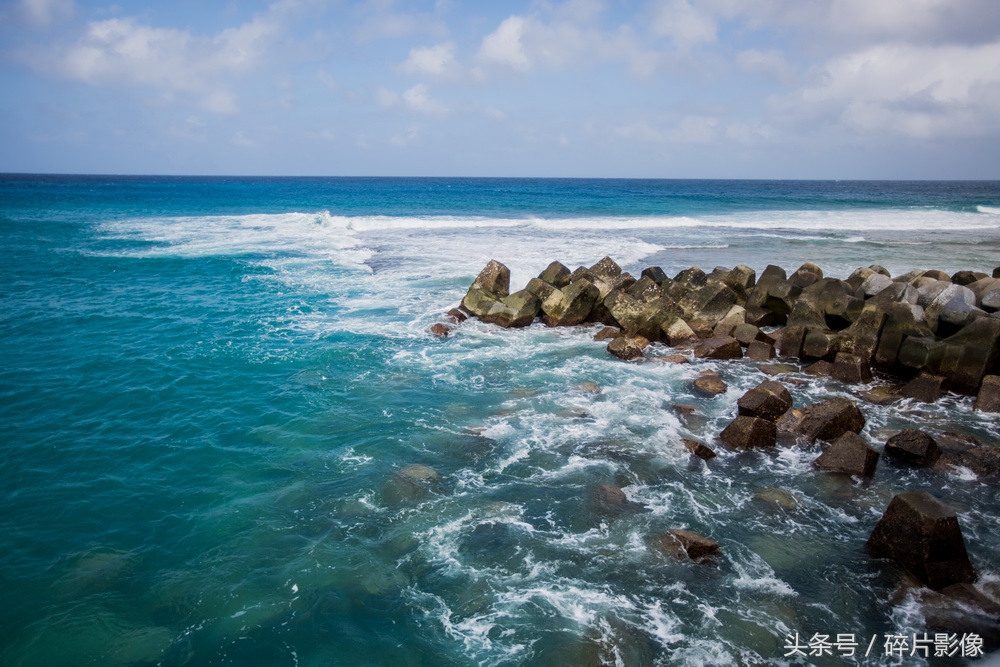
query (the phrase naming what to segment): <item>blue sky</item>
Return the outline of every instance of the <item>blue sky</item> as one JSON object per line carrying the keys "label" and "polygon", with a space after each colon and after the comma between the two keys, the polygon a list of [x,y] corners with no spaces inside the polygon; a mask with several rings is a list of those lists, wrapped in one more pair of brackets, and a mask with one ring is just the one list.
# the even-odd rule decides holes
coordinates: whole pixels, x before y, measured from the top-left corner
{"label": "blue sky", "polygon": [[523,176],[695,178],[1000,178],[1000,4],[993,0],[592,0],[501,2],[342,0],[88,2],[84,0],[7,0],[0,3],[0,172],[193,174]]}

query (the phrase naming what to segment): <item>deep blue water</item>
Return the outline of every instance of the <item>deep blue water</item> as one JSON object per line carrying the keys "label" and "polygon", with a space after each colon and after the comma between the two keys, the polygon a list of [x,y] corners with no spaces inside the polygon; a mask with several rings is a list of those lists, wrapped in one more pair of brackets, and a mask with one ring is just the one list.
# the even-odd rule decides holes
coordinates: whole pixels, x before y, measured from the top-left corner
{"label": "deep blue water", "polygon": [[[631,272],[656,264],[671,274],[688,267],[817,263],[835,278],[876,262],[896,273],[915,268],[991,270],[1000,263],[1000,183],[572,180],[544,179],[324,179],[0,176],[0,344],[0,426],[5,454],[0,461],[0,663],[15,665],[107,664],[360,665],[586,664],[596,659],[627,664],[780,664],[787,633],[913,633],[922,625],[912,594],[895,595],[899,576],[860,549],[891,496],[903,490],[928,489],[956,506],[984,591],[1000,589],[1000,503],[992,485],[967,474],[920,473],[883,466],[870,485],[813,473],[815,450],[787,447],[766,453],[722,453],[709,465],[689,458],[680,437],[711,438],[731,419],[737,397],[764,378],[752,363],[624,364],[609,357],[590,328],[503,330],[471,321],[443,341],[426,334],[491,257],[510,265],[516,288],[557,258],[572,268],[610,255]],[[869,440],[880,447],[885,433],[903,426],[962,431],[994,443],[1000,435],[995,417],[971,412],[971,398],[951,395],[938,404],[864,405]],[[719,540],[726,555],[714,567],[675,563],[649,549],[647,537],[676,526],[690,528]],[[604,514],[591,498],[599,483],[616,483],[648,511],[620,516]],[[397,474],[411,464],[431,465],[441,477],[430,494],[410,499]],[[688,381],[711,365],[730,383],[729,393],[709,401],[692,396]],[[853,387],[812,381],[790,387],[797,404],[852,393]],[[797,502],[793,511],[771,510],[754,497],[760,489],[779,489]],[[697,404],[701,418],[686,423],[668,406],[675,402]]]}

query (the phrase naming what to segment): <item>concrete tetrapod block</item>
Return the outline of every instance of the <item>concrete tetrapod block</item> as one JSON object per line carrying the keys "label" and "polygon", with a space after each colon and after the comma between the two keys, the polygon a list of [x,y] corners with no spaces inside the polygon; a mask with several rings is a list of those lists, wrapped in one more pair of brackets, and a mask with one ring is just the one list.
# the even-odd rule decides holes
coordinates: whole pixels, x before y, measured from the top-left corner
{"label": "concrete tetrapod block", "polygon": [[868,539],[866,546],[870,554],[876,557],[887,558],[931,588],[940,589],[953,584],[975,582],[977,575],[969,559],[956,514],[952,508],[926,492],[905,492],[894,497]]}
{"label": "concrete tetrapod block", "polygon": [[879,453],[857,434],[848,431],[832,442],[828,448],[814,461],[813,465],[824,470],[866,477],[871,477],[874,473],[879,457]]}

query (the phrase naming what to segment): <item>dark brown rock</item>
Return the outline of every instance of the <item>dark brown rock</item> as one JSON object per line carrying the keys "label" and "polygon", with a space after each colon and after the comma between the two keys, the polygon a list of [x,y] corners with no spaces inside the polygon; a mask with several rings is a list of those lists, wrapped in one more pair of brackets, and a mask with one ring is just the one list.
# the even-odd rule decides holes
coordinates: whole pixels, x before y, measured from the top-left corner
{"label": "dark brown rock", "polygon": [[963,270],[957,272],[951,276],[950,281],[959,285],[967,286],[977,281],[987,277],[985,273]]}
{"label": "dark brown rock", "polygon": [[722,337],[720,338],[710,338],[703,341],[696,347],[694,353],[696,357],[701,358],[721,360],[734,359],[742,358],[743,354],[739,341],[731,337]]}
{"label": "dark brown rock", "polygon": [[775,422],[792,407],[793,401],[787,389],[779,382],[767,380],[744,394],[737,402],[738,411],[739,415],[765,419]]}
{"label": "dark brown rock", "polygon": [[685,448],[694,455],[704,460],[708,460],[717,456],[715,452],[706,444],[692,439],[682,438],[681,440]]}
{"label": "dark brown rock", "polygon": [[804,407],[802,411],[802,418],[795,430],[813,440],[819,439],[830,442],[847,432],[859,433],[865,425],[865,419],[855,403],[845,398],[835,398]]}
{"label": "dark brown rock", "polygon": [[607,347],[608,352],[617,357],[624,360],[630,360],[643,357],[644,355],[643,351],[651,343],[648,339],[641,337],[620,336],[613,339]]}
{"label": "dark brown rock", "polygon": [[622,331],[614,327],[603,327],[594,337],[594,341],[602,341],[609,340],[624,335]]}
{"label": "dark brown rock", "polygon": [[995,413],[1000,412],[1000,376],[996,375],[989,375],[984,377],[976,400],[974,404],[974,409],[978,411]]}
{"label": "dark brown rock", "polygon": [[751,359],[761,361],[766,361],[775,358],[776,354],[774,345],[760,340],[750,342],[747,348],[746,356]]}
{"label": "dark brown rock", "polygon": [[775,341],[772,337],[760,330],[757,326],[747,323],[737,324],[730,335],[736,339],[745,347],[749,347],[752,342],[764,342],[773,346]]}
{"label": "dark brown rock", "polygon": [[857,394],[866,401],[876,405],[888,405],[901,399],[896,388],[891,386],[881,385]]}
{"label": "dark brown rock", "polygon": [[429,332],[436,337],[443,338],[448,336],[452,328],[445,324],[441,323],[435,323],[429,328]]}
{"label": "dark brown rock", "polygon": [[899,389],[899,394],[904,397],[911,398],[923,402],[932,403],[938,400],[943,394],[943,386],[946,380],[944,377],[932,375],[927,373],[922,373],[908,382]]}
{"label": "dark brown rock", "polygon": [[905,492],[894,497],[867,541],[867,550],[875,557],[889,559],[932,589],[940,589],[953,584],[974,582],[977,575],[969,559],[956,514],[952,508],[926,492]]}
{"label": "dark brown rock", "polygon": [[453,322],[458,323],[464,322],[468,317],[466,313],[461,310],[457,308],[453,308],[446,313],[446,317],[452,320]]}
{"label": "dark brown rock", "polygon": [[857,355],[849,354],[842,352],[837,355],[832,367],[831,376],[836,379],[842,382],[856,384],[870,382],[873,378],[868,362]]}
{"label": "dark brown rock", "polygon": [[[799,370],[795,365],[784,363],[774,363],[772,364],[764,364],[759,366],[758,370],[763,373],[770,376],[775,377],[797,372]],[[799,382],[793,382],[790,380],[785,380],[794,384],[802,384]]]}
{"label": "dark brown rock", "polygon": [[856,433],[848,432],[835,439],[829,446],[812,464],[817,467],[829,471],[867,477],[871,477],[874,473],[879,456],[878,452]]}
{"label": "dark brown rock", "polygon": [[669,278],[661,268],[657,266],[649,267],[643,270],[640,275],[640,278],[649,278],[659,285],[665,281],[669,280]]}
{"label": "dark brown rock", "polygon": [[718,374],[712,373],[708,373],[700,376],[692,381],[692,389],[697,394],[706,397],[713,397],[726,392],[728,387]]}
{"label": "dark brown rock", "polygon": [[720,545],[715,541],[689,530],[681,529],[673,529],[653,537],[653,545],[662,552],[675,557],[687,557],[696,562],[721,554]]}
{"label": "dark brown rock", "polygon": [[901,462],[920,467],[930,467],[937,461],[941,454],[936,442],[931,436],[924,432],[914,429],[904,429],[897,434],[891,437],[886,443],[884,451],[886,456]]}
{"label": "dark brown rock", "polygon": [[806,288],[823,279],[823,272],[820,267],[812,263],[807,262],[798,268],[788,279],[794,286],[801,288]]}
{"label": "dark brown rock", "polygon": [[747,416],[737,416],[720,434],[720,439],[730,447],[738,449],[746,449],[764,447],[773,447],[776,442],[777,430],[775,422],[771,420]]}
{"label": "dark brown rock", "polygon": [[682,355],[676,354],[671,355],[666,355],[658,358],[659,361],[663,363],[682,364],[687,364],[691,361],[686,357]]}
{"label": "dark brown rock", "polygon": [[674,282],[693,287],[700,287],[705,285],[707,281],[707,275],[698,267],[694,266],[681,271],[673,278]]}
{"label": "dark brown rock", "polygon": [[833,363],[825,360],[819,360],[807,366],[803,370],[803,372],[811,375],[820,376],[831,376],[833,369]]}

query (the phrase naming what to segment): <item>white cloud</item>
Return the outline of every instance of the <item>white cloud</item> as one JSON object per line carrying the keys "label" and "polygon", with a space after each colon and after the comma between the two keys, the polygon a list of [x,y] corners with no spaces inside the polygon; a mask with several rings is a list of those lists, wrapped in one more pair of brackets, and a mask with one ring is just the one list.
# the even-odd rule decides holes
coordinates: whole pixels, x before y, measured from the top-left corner
{"label": "white cloud", "polygon": [[382,87],[380,87],[375,92],[375,100],[377,105],[383,108],[390,108],[396,106],[399,102],[399,95],[392,91]]}
{"label": "white cloud", "polygon": [[787,109],[816,113],[834,114],[845,125],[861,132],[883,132],[912,137],[927,138],[941,136],[981,136],[996,133],[995,119],[1000,113],[1000,42],[978,46],[953,46],[919,47],[899,44],[876,46],[830,60],[823,68],[819,82],[782,101]]}
{"label": "white cloud", "polygon": [[401,97],[404,104],[411,109],[423,113],[433,115],[442,115],[448,112],[447,107],[441,103],[431,98],[427,86],[423,84],[417,84],[403,93]]}
{"label": "white cloud", "polygon": [[410,50],[408,58],[400,67],[406,72],[436,76],[442,76],[457,70],[459,66],[455,58],[455,43],[448,42],[429,47],[415,48]]}
{"label": "white cloud", "polygon": [[383,39],[394,39],[416,34],[428,34],[434,37],[443,37],[448,31],[446,26],[435,14],[415,12],[395,12],[395,3],[391,0],[368,0],[359,4],[356,12],[363,17],[355,33],[355,38],[362,42]]}
{"label": "white cloud", "polygon": [[513,15],[504,20],[496,30],[483,39],[479,52],[480,57],[488,61],[492,61],[508,65],[518,70],[528,70],[532,65],[522,42],[526,20],[523,16]]}

